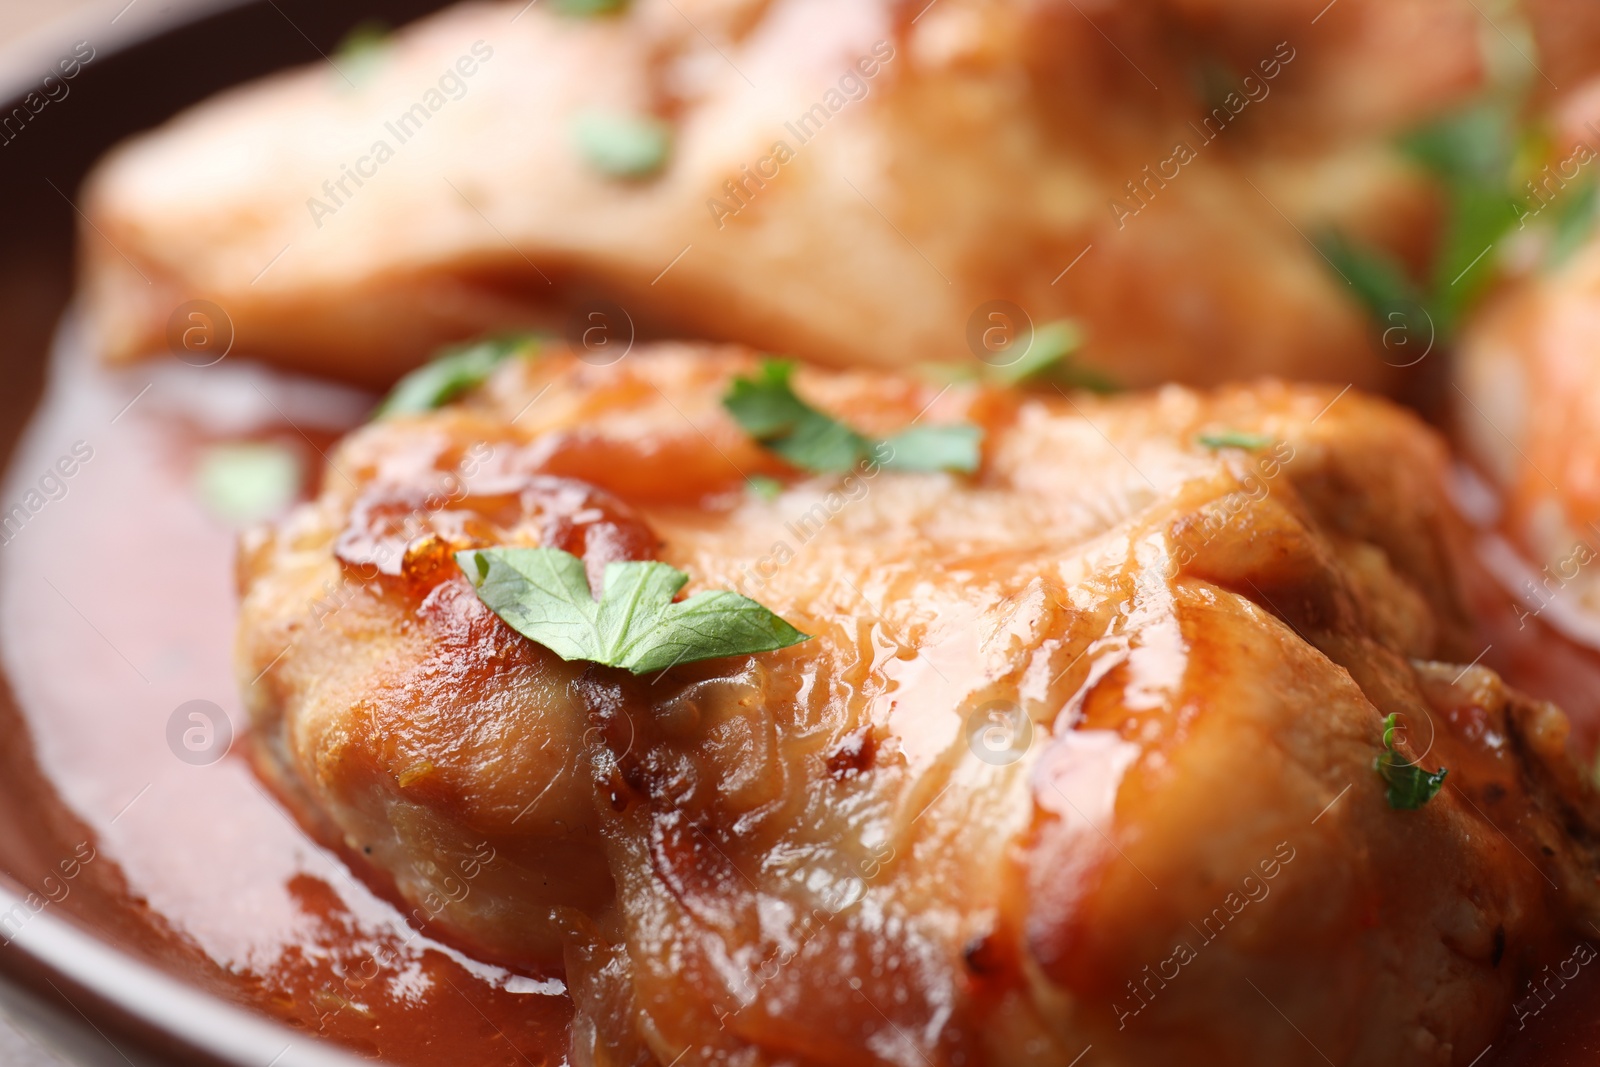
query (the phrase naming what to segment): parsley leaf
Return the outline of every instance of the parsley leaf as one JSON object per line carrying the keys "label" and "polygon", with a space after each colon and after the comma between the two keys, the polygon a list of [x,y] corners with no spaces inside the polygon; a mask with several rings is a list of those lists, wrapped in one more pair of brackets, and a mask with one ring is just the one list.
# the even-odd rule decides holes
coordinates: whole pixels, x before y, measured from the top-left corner
{"label": "parsley leaf", "polygon": [[781,480],[765,475],[755,474],[749,476],[746,481],[746,487],[750,494],[760,500],[767,502],[775,501],[783,493],[784,485]]}
{"label": "parsley leaf", "polygon": [[1412,310],[1423,306],[1420,292],[1397,260],[1386,252],[1354,243],[1335,231],[1320,234],[1314,243],[1317,248],[1351,286],[1357,299],[1376,322],[1392,322],[1391,315],[1397,312],[1408,317]]}
{"label": "parsley leaf", "polygon": [[537,339],[530,335],[510,335],[466,345],[447,348],[438,357],[404,376],[374,412],[375,419],[436,409],[465,392],[483,383],[504,360],[514,354],[532,351]]}
{"label": "parsley leaf", "polygon": [[1253,451],[1263,448],[1272,443],[1274,439],[1268,436],[1237,430],[1224,430],[1226,431],[1201,433],[1196,436],[1196,441],[1203,446],[1211,449],[1232,448],[1239,448]]}
{"label": "parsley leaf", "polygon": [[555,0],[555,9],[563,15],[576,16],[592,16],[618,13],[627,7],[628,0]]}
{"label": "parsley leaf", "polygon": [[612,562],[605,567],[603,595],[596,601],[588,585],[583,560],[554,548],[497,547],[456,552],[456,563],[472,582],[481,601],[516,631],[567,660],[589,661],[644,674],[699,660],[775,650],[812,639],[758,603],[732,591],[703,591],[679,603],[673,600],[689,576],[664,563],[648,561]]}
{"label": "parsley leaf", "polygon": [[982,429],[969,423],[939,426],[913,426],[880,442],[872,451],[886,469],[914,472],[952,471],[970,473],[978,468]]}
{"label": "parsley leaf", "polygon": [[978,470],[982,429],[969,424],[909,428],[886,439],[872,440],[808,404],[795,393],[790,382],[795,366],[791,361],[764,359],[754,377],[735,377],[722,403],[742,429],[767,449],[799,468],[820,473],[846,473],[871,456],[887,469],[920,472],[945,470],[968,473]]}
{"label": "parsley leaf", "polygon": [[1392,713],[1384,719],[1383,742],[1385,750],[1374,759],[1374,769],[1388,785],[1386,797],[1391,808],[1397,810],[1415,810],[1421,808],[1440,791],[1448,771],[1442,767],[1434,772],[1428,772],[1401,756],[1393,747],[1393,737],[1397,730],[1397,714]]}
{"label": "parsley leaf", "polygon": [[579,151],[589,164],[610,177],[633,179],[650,177],[664,166],[671,149],[671,128],[665,123],[652,117],[590,110],[573,119],[572,133]]}
{"label": "parsley leaf", "polygon": [[389,25],[381,19],[366,19],[355,25],[337,45],[331,61],[349,85],[362,85],[371,79],[384,62],[391,44],[391,33]]}
{"label": "parsley leaf", "polygon": [[1522,200],[1511,192],[1529,132],[1519,129],[1515,102],[1500,92],[1416,130],[1400,140],[1402,151],[1435,178],[1442,192],[1445,217],[1425,286],[1417,286],[1389,253],[1352,243],[1336,235],[1326,235],[1315,243],[1379,324],[1413,324],[1419,311],[1443,339],[1449,340],[1470,308],[1488,290],[1497,269],[1496,245],[1515,227],[1523,210]]}
{"label": "parsley leaf", "polygon": [[1488,290],[1497,268],[1495,246],[1515,225],[1518,215],[1516,203],[1506,190],[1503,181],[1498,188],[1468,184],[1459,186],[1452,193],[1445,238],[1435,261],[1432,289],[1435,320],[1447,334],[1453,331],[1469,308]]}
{"label": "parsley leaf", "polygon": [[300,460],[294,452],[271,442],[237,442],[211,446],[202,454],[196,474],[196,488],[205,507],[214,516],[232,523],[247,524],[263,520],[281,512],[294,502],[302,487],[303,477]]}
{"label": "parsley leaf", "polygon": [[985,379],[999,385],[1012,386],[1040,382],[1079,388],[1103,395],[1120,391],[1121,387],[1107,375],[1093,368],[1078,363],[1075,357],[1084,342],[1084,333],[1077,323],[1067,318],[1044,324],[1033,331],[1031,343],[1022,357],[1008,365],[986,365],[982,374]]}
{"label": "parsley leaf", "polygon": [[1546,261],[1548,266],[1555,267],[1566,261],[1593,234],[1600,213],[1600,187],[1591,179],[1585,181],[1576,192],[1566,197],[1556,211],[1553,223],[1554,233]]}
{"label": "parsley leaf", "polygon": [[[1529,218],[1541,214],[1545,200],[1533,190],[1542,162],[1550,158],[1554,146],[1544,124],[1523,119],[1527,88],[1508,84],[1479,104],[1421,129],[1402,144],[1411,156],[1433,172],[1446,192],[1447,222],[1442,251],[1435,265],[1434,285],[1442,321],[1451,327],[1487,288],[1493,272],[1493,255],[1477,258],[1484,249],[1500,241],[1513,227],[1522,228]],[[1560,262],[1585,236],[1590,208],[1585,187],[1569,193],[1563,181],[1547,255],[1548,265]],[[1539,203],[1538,208],[1524,195],[1510,190],[1525,187]]]}
{"label": "parsley leaf", "polygon": [[847,426],[807,404],[793,390],[790,381],[794,368],[792,361],[763,360],[754,378],[736,377],[721,401],[743,430],[767,448],[800,468],[818,472],[848,472],[870,452],[871,442]]}
{"label": "parsley leaf", "polygon": [[1008,365],[986,365],[984,377],[997,384],[1011,386],[1037,381],[1051,382],[1103,394],[1118,392],[1121,388],[1106,375],[1092,368],[1078,364],[1074,358],[1084,341],[1083,330],[1072,320],[1063,319],[1047,323],[1034,330],[1029,348],[1021,358]]}
{"label": "parsley leaf", "polygon": [[334,56],[339,59],[364,60],[384,51],[391,43],[391,29],[388,23],[380,19],[369,18],[361,21],[351,28],[335,47]]}
{"label": "parsley leaf", "polygon": [[1070,320],[1059,320],[1041,326],[1032,332],[1031,341],[1022,356],[1007,365],[988,364],[989,377],[1000,384],[1013,385],[1042,375],[1056,368],[1081,346],[1083,339],[1082,330]]}
{"label": "parsley leaf", "polygon": [[1401,138],[1401,146],[1408,156],[1446,182],[1453,184],[1498,185],[1503,187],[1517,147],[1515,115],[1507,102],[1496,97],[1491,97],[1479,103],[1430,122]]}
{"label": "parsley leaf", "polygon": [[1060,319],[1045,324],[1032,331],[1032,339],[1025,353],[1010,364],[937,362],[920,364],[918,370],[930,380],[942,384],[977,381],[1008,387],[1044,383],[1082,389],[1104,395],[1120,392],[1123,387],[1103,372],[1077,362],[1074,358],[1084,342],[1083,330],[1071,319]]}

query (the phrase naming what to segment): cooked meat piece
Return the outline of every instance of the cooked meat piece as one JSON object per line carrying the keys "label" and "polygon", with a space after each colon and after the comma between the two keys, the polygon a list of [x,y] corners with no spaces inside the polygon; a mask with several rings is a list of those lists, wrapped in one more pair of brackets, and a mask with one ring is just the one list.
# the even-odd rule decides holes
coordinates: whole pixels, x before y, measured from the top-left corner
{"label": "cooked meat piece", "polygon": [[[1330,224],[1406,250],[1423,247],[1431,218],[1431,192],[1386,146],[1394,130],[1475,84],[1479,63],[1467,0],[1346,0],[1315,25],[1314,4],[1284,4],[1270,16],[1217,15],[1194,3],[944,0],[637,0],[623,16],[579,18],[520,1],[458,7],[403,32],[382,52],[316,65],[231,92],[122,147],[92,176],[83,199],[86,302],[106,354],[125,360],[173,345],[193,323],[178,307],[205,297],[227,313],[235,351],[365,382],[388,382],[443,342],[510,326],[541,325],[569,335],[714,337],[847,366],[968,359],[1016,334],[1023,319],[984,306],[1007,300],[1037,325],[1069,315],[1090,337],[1084,360],[1123,385],[1219,381],[1273,374],[1382,389],[1393,373],[1375,354],[1361,310],[1309,241]],[[1409,46],[1421,18],[1430,18],[1424,64]]]}
{"label": "cooked meat piece", "polygon": [[[1066,1064],[1092,1043],[1099,1062],[1150,1063],[1468,1064],[1494,1039],[1542,965],[1566,957],[1597,911],[1594,798],[1567,751],[1565,717],[1468,664],[1480,653],[1458,591],[1459,528],[1443,493],[1444,450],[1412,416],[1352,391],[1271,384],[1104,399],[801,369],[800,395],[869,436],[968,419],[985,431],[977,474],[905,473],[869,461],[845,476],[799,473],[751,441],[718,403],[732,377],[757,366],[743,350],[663,346],[599,368],[561,352],[511,361],[459,406],[365,426],[334,451],[321,496],[245,546],[239,660],[262,766],[306,819],[367,860],[438,926],[476,951],[532,969],[563,967],[579,1009],[578,1063]],[[815,637],[777,652],[712,659],[644,675],[560,658],[502,624],[451,560],[450,550],[496,544],[557,546],[585,558],[593,584],[606,562],[659,558],[690,575],[689,590],[737,589]],[[1397,759],[1448,772],[1442,791],[1413,811],[1394,808],[1375,764],[1391,713]],[[745,489],[757,473],[782,481],[773,500]],[[496,859],[454,875],[486,841]]]}

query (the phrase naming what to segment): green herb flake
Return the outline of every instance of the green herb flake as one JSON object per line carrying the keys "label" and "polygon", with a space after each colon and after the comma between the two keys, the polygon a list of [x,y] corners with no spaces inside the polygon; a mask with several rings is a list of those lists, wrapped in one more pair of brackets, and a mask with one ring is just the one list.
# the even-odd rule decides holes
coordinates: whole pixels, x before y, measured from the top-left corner
{"label": "green herb flake", "polygon": [[389,45],[391,37],[391,29],[387,23],[379,19],[365,19],[355,25],[336,46],[334,54],[337,59],[353,59],[365,57],[384,50]]}
{"label": "green herb flake", "polygon": [[201,455],[196,474],[195,487],[201,503],[214,516],[234,525],[247,525],[278,515],[292,504],[301,491],[303,475],[299,458],[292,450],[270,442],[238,442],[211,446]]}
{"label": "green herb flake", "polygon": [[336,46],[333,56],[334,67],[357,85],[365,81],[373,75],[387,54],[391,41],[391,28],[381,19],[366,19],[356,24]]}
{"label": "green herb flake", "polygon": [[735,377],[722,403],[742,429],[762,445],[798,467],[815,472],[848,472],[871,450],[868,439],[801,400],[790,384],[795,365],[788,360],[763,360],[754,377]]}
{"label": "green herb flake", "polygon": [[1114,379],[1094,368],[1077,363],[1074,359],[1067,358],[1060,361],[1054,371],[1044,377],[1067,387],[1081,389],[1102,395],[1109,395],[1121,392],[1126,388]]}
{"label": "green herb flake", "polygon": [[1401,148],[1409,157],[1447,183],[1455,185],[1503,186],[1519,148],[1515,113],[1507,101],[1495,94],[1478,103],[1431,121],[1401,138]]}
{"label": "green herb flake", "polygon": [[456,563],[472,582],[480,599],[514,630],[564,659],[593,662],[641,674],[706,659],[773,651],[811,639],[759,603],[731,591],[702,591],[678,603],[673,599],[689,579],[686,574],[664,563],[644,561],[607,563],[599,600],[591,593],[582,559],[554,548],[497,547],[456,552]]}
{"label": "green herb flake", "polygon": [[1382,740],[1385,750],[1376,757],[1373,764],[1374,769],[1388,785],[1386,798],[1391,808],[1397,810],[1416,810],[1421,808],[1439,792],[1447,775],[1447,769],[1442,767],[1434,772],[1428,772],[1416,764],[1407,760],[1394,749],[1394,736],[1397,731],[1397,714],[1391,713],[1385,718]]}
{"label": "green herb flake", "polygon": [[558,13],[569,16],[588,17],[616,14],[626,10],[629,0],[554,0],[554,8]]}
{"label": "green herb flake", "polygon": [[1406,315],[1423,306],[1420,292],[1397,260],[1386,252],[1355,243],[1334,232],[1320,234],[1314,244],[1342,278],[1350,284],[1356,298],[1375,322],[1386,324],[1393,321],[1389,316],[1397,312]]}
{"label": "green herb flake", "polygon": [[1215,450],[1225,448],[1238,448],[1253,451],[1264,448],[1273,443],[1275,439],[1264,435],[1237,430],[1202,433],[1196,436],[1196,442],[1205,447]]}
{"label": "green herb flake", "polygon": [[969,424],[913,427],[885,439],[872,440],[808,404],[794,392],[791,382],[795,364],[784,360],[764,360],[754,377],[735,377],[722,403],[742,429],[764,447],[801,469],[822,473],[846,473],[870,457],[887,469],[917,472],[948,471],[970,473],[979,469],[982,430]]}
{"label": "green herb flake", "polygon": [[1546,256],[1546,266],[1552,268],[1560,266],[1593,235],[1600,212],[1600,188],[1593,179],[1588,179],[1574,192],[1566,196],[1555,211],[1551,244]]}
{"label": "green herb flake", "polygon": [[768,502],[776,500],[783,493],[784,485],[779,479],[764,475],[757,474],[748,476],[746,480],[746,487],[750,494],[761,501]]}
{"label": "green herb flake", "polygon": [[882,466],[888,469],[925,473],[948,471],[971,474],[976,471],[980,463],[982,431],[979,427],[968,424],[923,427],[914,426],[883,440],[880,447],[874,449]]}
{"label": "green herb flake", "polygon": [[988,377],[999,384],[1014,385],[1042,375],[1056,368],[1082,345],[1083,336],[1076,324],[1068,320],[1058,320],[1041,326],[1034,330],[1028,349],[1016,361],[1003,365],[991,365]]}
{"label": "green herb flake", "polygon": [[434,410],[483,383],[503,361],[515,354],[533,352],[538,342],[532,335],[510,335],[443,350],[438,357],[404,376],[374,412],[375,419]]}
{"label": "green herb flake", "polygon": [[1429,123],[1403,139],[1402,149],[1436,177],[1445,190],[1445,222],[1434,260],[1428,301],[1433,319],[1448,337],[1474,302],[1486,291],[1498,266],[1493,248],[1517,222],[1518,202],[1510,191],[1523,139],[1512,100],[1502,90],[1479,103]]}
{"label": "green herb flake", "polygon": [[672,147],[672,130],[666,123],[652,117],[590,110],[575,117],[572,128],[575,143],[581,155],[588,163],[607,176],[625,179],[641,179],[655,174],[664,166]]}
{"label": "green herb flake", "polygon": [[1453,332],[1469,309],[1486,293],[1499,269],[1499,258],[1495,246],[1516,224],[1519,213],[1515,199],[1502,187],[1465,186],[1455,191],[1450,202],[1445,237],[1434,264],[1433,301],[1435,319],[1447,333]]}
{"label": "green herb flake", "polygon": [[1010,364],[985,366],[984,380],[1003,386],[1015,386],[1037,383],[1047,383],[1086,390],[1104,395],[1121,391],[1121,386],[1102,372],[1079,363],[1075,358],[1084,343],[1084,333],[1075,321],[1064,319],[1047,323],[1034,330],[1028,350],[1017,360]]}
{"label": "green herb flake", "polygon": [[975,382],[983,380],[983,376],[980,372],[980,364],[969,362],[936,361],[915,364],[912,369],[923,380],[934,385],[945,386]]}
{"label": "green herb flake", "polygon": [[1521,90],[1501,85],[1477,103],[1433,121],[1401,138],[1399,146],[1404,154],[1435,178],[1443,194],[1444,217],[1425,283],[1416,285],[1390,254],[1331,235],[1318,240],[1317,246],[1383,329],[1418,327],[1425,317],[1431,334],[1449,342],[1468,312],[1490,288],[1500,267],[1497,247],[1527,211],[1522,198],[1513,192],[1519,176],[1549,151],[1538,130],[1519,121]]}

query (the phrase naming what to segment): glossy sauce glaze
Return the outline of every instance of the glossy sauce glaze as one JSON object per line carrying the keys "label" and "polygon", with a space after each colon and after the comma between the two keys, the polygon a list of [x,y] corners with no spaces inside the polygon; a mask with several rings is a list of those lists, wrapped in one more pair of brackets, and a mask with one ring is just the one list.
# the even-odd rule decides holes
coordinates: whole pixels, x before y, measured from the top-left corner
{"label": "glossy sauce glaze", "polygon": [[[71,835],[32,843],[46,870],[5,862],[7,873],[99,931],[210,988],[289,1024],[398,1064],[553,1064],[565,1061],[571,1010],[560,976],[517,975],[473,960],[427,935],[425,907],[406,914],[352,874],[344,859],[310,840],[255,776],[243,748],[245,723],[232,667],[235,529],[207,512],[194,487],[206,447],[224,440],[271,441],[297,454],[311,490],[327,445],[344,429],[364,419],[373,398],[227,365],[197,369],[176,364],[107,375],[67,351],[55,363],[55,379],[5,483],[7,507],[44,502],[0,547],[0,633],[6,671],[44,778],[80,828],[94,857],[67,883],[54,860],[82,855]],[[207,700],[226,712],[227,726],[189,718],[180,706]],[[471,865],[457,873],[455,895],[472,892]]]}
{"label": "glossy sauce glaze", "polygon": [[[372,398],[228,365],[211,368],[172,366],[108,374],[73,356],[68,343],[56,362],[58,379],[6,482],[6,505],[22,500],[48,469],[74,469],[43,486],[42,505],[0,550],[0,645],[44,775],[91,837],[97,859],[84,867],[116,893],[67,897],[62,904],[99,929],[122,928],[130,915],[154,933],[155,955],[220,993],[297,1026],[397,1063],[555,1063],[566,1058],[571,1007],[558,975],[515,975],[473,960],[427,936],[427,907],[402,914],[385,892],[355,879],[345,858],[313,843],[257,781],[241,751],[242,716],[232,666],[234,595],[231,584],[235,531],[206,512],[193,487],[200,455],[217,440],[271,440],[296,451],[311,478],[337,433],[364,419]],[[1524,626],[1487,581],[1477,589],[1487,618],[1485,659],[1534,694],[1568,699],[1587,745],[1600,718],[1582,695],[1600,692],[1600,658],[1531,620]],[[1600,1046],[1599,991],[1587,965],[1571,980],[1557,975],[1483,1062],[1581,1064]],[[210,763],[220,731],[184,740],[194,723],[178,710],[194,700],[212,701],[226,712],[234,736],[232,754]],[[453,894],[473,892],[471,862],[455,873]]]}

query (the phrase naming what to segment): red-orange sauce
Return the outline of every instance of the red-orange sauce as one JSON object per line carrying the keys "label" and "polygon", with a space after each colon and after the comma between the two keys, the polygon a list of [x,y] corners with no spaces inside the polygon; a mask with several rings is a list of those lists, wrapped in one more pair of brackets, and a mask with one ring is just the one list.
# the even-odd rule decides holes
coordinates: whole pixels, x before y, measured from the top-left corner
{"label": "red-orange sauce", "polygon": [[[16,457],[4,489],[7,510],[80,441],[72,473],[0,548],[0,649],[43,774],[91,838],[95,856],[62,909],[122,907],[128,915],[99,925],[124,929],[129,915],[174,945],[164,961],[190,960],[187,977],[289,1024],[398,1064],[544,1065],[566,1060],[571,1005],[559,978],[516,975],[474,961],[408,925],[399,910],[352,875],[340,857],[312,842],[257,780],[245,755],[247,725],[231,663],[235,530],[205,510],[194,487],[196,464],[206,446],[219,440],[270,439],[296,450],[310,476],[321,469],[320,450],[365,415],[372,398],[245,371],[240,365],[194,368],[176,364],[111,373],[65,354],[56,364],[58,379]],[[168,722],[179,705],[200,698],[225,709],[235,732],[231,752],[209,765],[186,764],[169,749]],[[119,901],[85,891],[89,876],[124,887]],[[40,843],[71,858],[70,844]]]}

